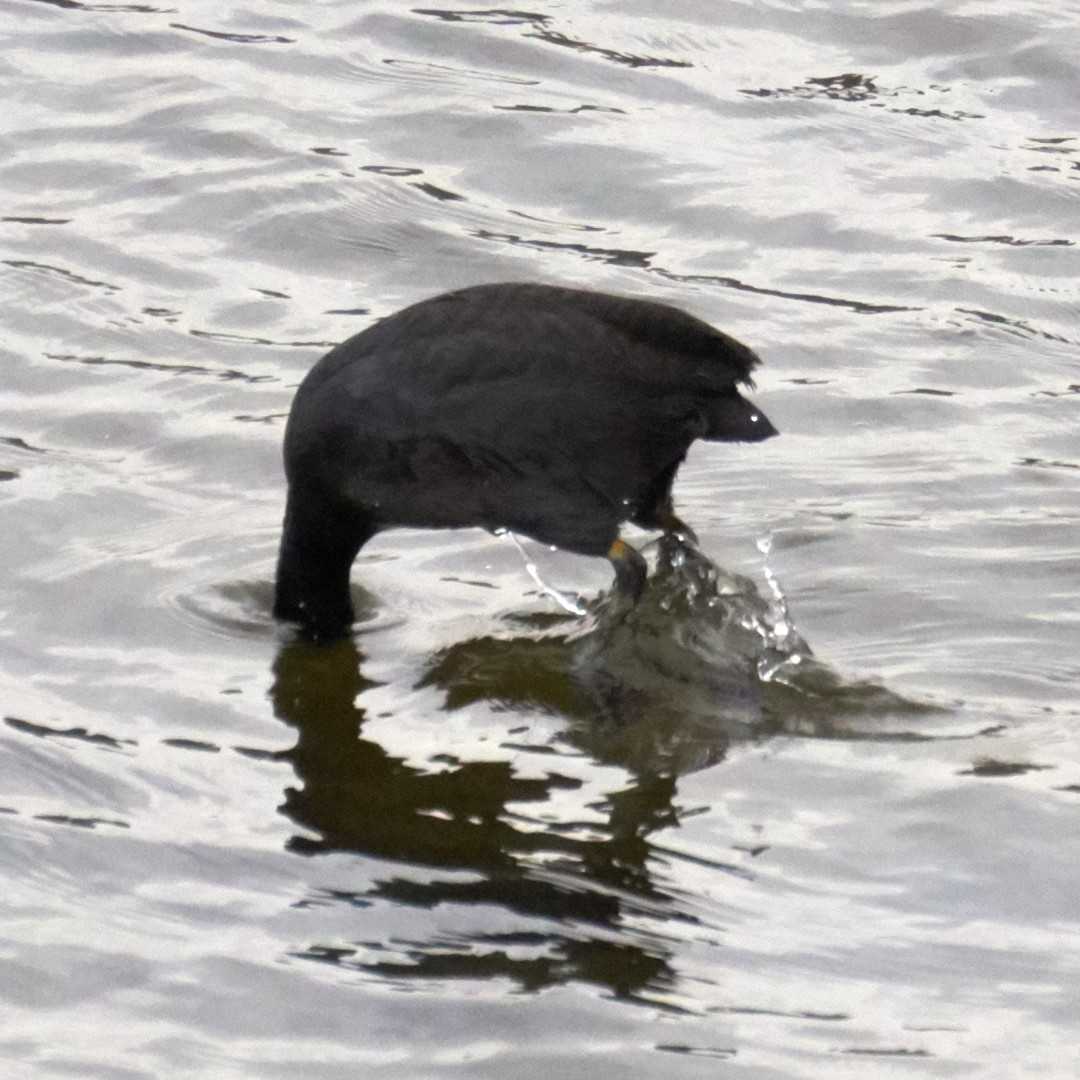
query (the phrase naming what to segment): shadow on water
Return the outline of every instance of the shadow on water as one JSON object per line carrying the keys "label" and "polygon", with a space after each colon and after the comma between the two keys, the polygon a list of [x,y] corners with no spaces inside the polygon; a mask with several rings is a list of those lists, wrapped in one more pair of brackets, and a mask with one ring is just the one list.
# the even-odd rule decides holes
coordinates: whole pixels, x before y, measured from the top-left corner
{"label": "shadow on water", "polygon": [[[845,685],[814,659],[789,622],[781,595],[765,600],[749,580],[725,574],[694,549],[671,540],[661,546],[647,592],[633,610],[602,598],[583,619],[509,619],[511,637],[475,637],[433,655],[421,685],[440,688],[447,712],[478,703],[536,718],[538,712],[556,720],[555,744],[575,757],[626,770],[626,785],[587,801],[601,817],[588,823],[560,820],[552,803],[559,794],[585,789],[589,780],[552,769],[539,776],[532,754],[527,777],[510,760],[465,761],[439,753],[428,768],[409,763],[365,736],[364,692],[377,685],[363,676],[363,657],[353,639],[326,646],[288,642],[275,659],[272,698],[276,716],[297,730],[296,744],[286,754],[298,783],[287,789],[282,811],[304,831],[289,842],[296,853],[356,852],[428,870],[427,881],[412,873],[387,876],[366,892],[332,897],[362,907],[381,902],[423,908],[445,905],[492,905],[520,917],[543,920],[541,932],[491,932],[410,945],[404,958],[373,957],[361,948],[312,945],[298,956],[391,979],[506,977],[526,991],[577,980],[600,985],[621,998],[663,1004],[655,998],[676,981],[662,933],[641,933],[642,917],[658,931],[666,921],[697,922],[664,887],[652,837],[680,822],[675,800],[678,775],[722,761],[732,744],[787,731],[828,736],[842,731],[845,718],[923,711],[878,687]],[[718,861],[710,864],[717,872],[744,875],[745,869]]]}

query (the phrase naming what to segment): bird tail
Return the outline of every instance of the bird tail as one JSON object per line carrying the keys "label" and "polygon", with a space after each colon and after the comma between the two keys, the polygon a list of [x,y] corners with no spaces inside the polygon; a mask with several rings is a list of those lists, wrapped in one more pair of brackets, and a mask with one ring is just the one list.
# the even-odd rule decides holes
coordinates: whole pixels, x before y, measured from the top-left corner
{"label": "bird tail", "polygon": [[740,441],[751,442],[762,441],[778,434],[778,430],[754,404],[735,391],[712,398],[708,403],[705,411],[707,426],[704,438],[715,441]]}

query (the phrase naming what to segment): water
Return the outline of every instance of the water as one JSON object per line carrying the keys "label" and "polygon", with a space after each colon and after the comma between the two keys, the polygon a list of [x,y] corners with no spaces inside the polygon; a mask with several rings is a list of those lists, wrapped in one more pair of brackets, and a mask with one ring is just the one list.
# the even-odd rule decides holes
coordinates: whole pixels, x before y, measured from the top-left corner
{"label": "water", "polygon": [[[696,1077],[1075,1076],[1080,1066],[1080,725],[1077,594],[1080,169],[1080,17],[1072,6],[1037,3],[548,3],[526,9],[437,9],[398,4],[133,5],[7,0],[2,25],[0,532],[0,1061],[4,1077]],[[407,302],[461,284],[518,278],[582,285],[673,301],[746,340],[766,357],[755,399],[784,434],[759,447],[696,446],[676,487],[680,512],[698,533],[705,562],[648,549],[658,569],[641,611],[619,622],[604,613],[608,566],[525,544],[542,580],[587,611],[574,617],[540,590],[513,544],[481,533],[388,533],[366,548],[353,575],[360,622],[355,641],[319,651],[280,638],[267,614],[283,493],[278,446],[293,388],[323,349]]]}

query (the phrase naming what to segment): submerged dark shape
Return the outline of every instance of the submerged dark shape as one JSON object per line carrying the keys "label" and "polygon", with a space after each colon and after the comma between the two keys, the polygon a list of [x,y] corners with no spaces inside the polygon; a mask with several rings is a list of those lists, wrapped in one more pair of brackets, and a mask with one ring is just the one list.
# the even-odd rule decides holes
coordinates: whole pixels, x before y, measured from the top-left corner
{"label": "submerged dark shape", "polygon": [[354,616],[349,591],[350,567],[359,549],[378,531],[396,526],[506,529],[573,552],[611,559],[619,589],[636,600],[645,582],[645,560],[618,536],[621,522],[694,536],[674,513],[670,487],[693,440],[759,441],[777,433],[766,417],[738,393],[759,361],[753,350],[696,318],[662,303],[539,284],[495,284],[470,287],[414,304],[340,344],[318,362],[302,382],[292,406],[283,442],[288,495],[277,574],[274,616],[297,622],[309,637],[326,640],[347,632]]}

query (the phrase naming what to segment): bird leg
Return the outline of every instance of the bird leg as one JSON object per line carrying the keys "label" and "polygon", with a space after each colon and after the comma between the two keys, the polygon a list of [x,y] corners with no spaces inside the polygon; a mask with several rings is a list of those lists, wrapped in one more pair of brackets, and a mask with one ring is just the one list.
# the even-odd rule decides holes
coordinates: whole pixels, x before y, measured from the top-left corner
{"label": "bird leg", "polygon": [[670,534],[695,546],[700,546],[695,530],[687,524],[672,511],[660,517],[660,525],[665,533]]}
{"label": "bird leg", "polygon": [[654,510],[650,524],[668,534],[672,534],[696,546],[699,544],[696,532],[675,513],[672,500],[670,496]]}
{"label": "bird leg", "polygon": [[645,560],[635,549],[620,538],[616,538],[606,554],[615,571],[615,586],[620,593],[629,598],[632,604],[636,604],[643,591],[647,575],[647,565]]}
{"label": "bird leg", "polygon": [[674,469],[662,475],[660,481],[653,485],[652,494],[642,504],[642,508],[631,520],[637,525],[646,529],[657,529],[698,546],[698,539],[694,530],[675,513],[670,487]]}

